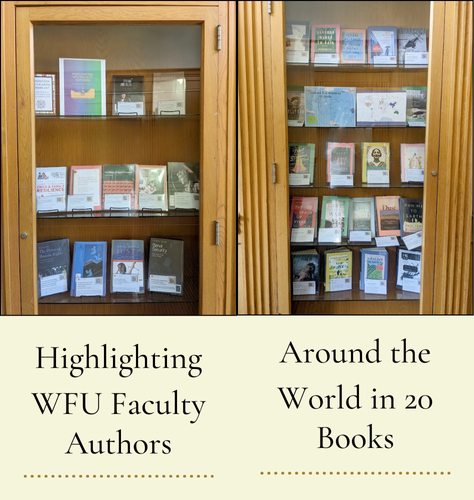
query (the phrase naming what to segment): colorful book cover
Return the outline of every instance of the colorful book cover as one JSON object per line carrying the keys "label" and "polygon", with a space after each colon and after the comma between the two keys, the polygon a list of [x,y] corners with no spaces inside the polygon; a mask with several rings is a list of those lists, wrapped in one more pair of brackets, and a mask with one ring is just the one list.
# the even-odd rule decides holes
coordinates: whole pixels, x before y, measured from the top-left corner
{"label": "colorful book cover", "polygon": [[327,142],[327,182],[331,182],[331,175],[354,175],[355,151],[355,143],[339,143]]}
{"label": "colorful book cover", "polygon": [[384,126],[406,126],[406,113],[407,99],[405,91],[357,91],[357,126],[367,127]]}
{"label": "colorful book cover", "polygon": [[327,251],[324,254],[325,272],[324,270],[325,280],[325,292],[332,292],[352,289],[352,250],[341,248],[336,249]]}
{"label": "colorful book cover", "polygon": [[287,87],[287,100],[288,122],[288,127],[303,127],[305,120],[305,98],[304,87]]}
{"label": "colorful book cover", "polygon": [[321,215],[321,221],[320,228],[334,228],[339,227],[341,230],[341,237],[347,237],[348,233],[349,197],[323,196]]}
{"label": "colorful book cover", "polygon": [[180,240],[161,238],[152,238],[150,240],[150,245],[148,267],[148,279],[147,288],[149,291],[179,295],[183,295],[183,270],[184,248],[184,242]]}
{"label": "colorful book cover", "polygon": [[388,252],[384,249],[367,249],[363,248],[361,251],[361,263],[360,282],[359,287],[361,290],[365,290],[365,280],[370,280],[387,281],[388,277]]}
{"label": "colorful book cover", "polygon": [[341,36],[340,63],[345,64],[367,64],[366,45],[366,29],[341,29]]}
{"label": "colorful book cover", "polygon": [[355,127],[355,103],[356,89],[352,87],[317,87],[305,86],[305,105],[306,109],[305,122],[305,126],[310,127]]}
{"label": "colorful book cover", "polygon": [[38,242],[37,246],[38,298],[60,293],[67,292],[68,288],[70,269],[70,252],[68,239],[58,239],[58,240]]}
{"label": "colorful book cover", "polygon": [[423,200],[421,199],[402,198],[400,201],[400,211],[401,229],[402,237],[421,231],[422,231],[423,215]]}
{"label": "colorful book cover", "polygon": [[126,293],[144,293],[144,240],[112,240],[111,245],[111,271],[110,292],[113,293],[121,292]]}
{"label": "colorful book cover", "polygon": [[310,27],[309,22],[291,21],[287,21],[285,24],[286,52],[286,63],[309,63]]}
{"label": "colorful book cover", "polygon": [[370,231],[371,235],[371,239],[375,237],[375,205],[373,197],[361,197],[359,198],[351,198],[349,201],[349,224],[348,229],[350,235],[350,231]]}
{"label": "colorful book cover", "polygon": [[102,210],[102,165],[86,165],[84,166],[71,166],[70,171],[70,184],[69,195],[93,195],[94,210]]}
{"label": "colorful book cover", "polygon": [[396,288],[403,288],[403,280],[417,280],[418,289],[420,287],[421,275],[421,251],[416,251],[397,248],[397,275]]}
{"label": "colorful book cover", "polygon": [[426,127],[427,94],[427,87],[412,87],[406,86],[401,89],[406,92],[406,117],[407,125],[409,126]]}
{"label": "colorful book cover", "polygon": [[168,162],[168,191],[169,195],[168,200],[169,209],[184,209],[199,210],[200,194],[200,167],[199,163]]}
{"label": "colorful book cover", "polygon": [[113,98],[112,114],[122,116],[140,116],[145,114],[144,80],[144,76],[127,76],[113,75],[113,87],[114,91]]}
{"label": "colorful book cover", "polygon": [[35,114],[40,115],[56,115],[56,83],[54,74],[35,74]]}
{"label": "colorful book cover", "polygon": [[309,185],[313,183],[314,176],[315,144],[307,143],[289,143],[289,186],[304,185]]}
{"label": "colorful book cover", "polygon": [[417,144],[400,144],[401,180],[403,182],[424,182],[425,156],[425,143],[419,143]]}
{"label": "colorful book cover", "polygon": [[315,63],[315,54],[339,54],[340,46],[340,25],[313,25],[311,33],[311,61]]}
{"label": "colorful book cover", "polygon": [[106,62],[102,59],[89,59],[59,58],[59,64],[60,86],[60,115],[106,115]]}
{"label": "colorful book cover", "polygon": [[408,52],[427,52],[427,42],[426,29],[416,28],[398,28],[398,60],[399,64],[405,64],[405,54]]}
{"label": "colorful book cover", "polygon": [[109,195],[124,194],[129,194],[131,198],[131,202],[130,207],[132,210],[137,208],[137,196],[136,173],[136,164],[123,164],[121,165],[103,165],[102,176],[102,184],[103,206],[106,207],[106,197]]}
{"label": "colorful book cover", "polygon": [[106,272],[107,250],[107,243],[95,241],[93,242],[78,242],[77,240],[74,244],[74,251],[72,268],[71,287],[71,296],[75,297],[84,296],[106,296]]}
{"label": "colorful book cover", "polygon": [[138,187],[138,207],[140,210],[145,209],[155,209],[167,211],[168,210],[167,169],[166,165],[149,166],[145,165],[137,165],[136,172],[136,184]]}
{"label": "colorful book cover", "polygon": [[401,236],[400,225],[400,196],[376,196],[375,199],[377,219],[378,236]]}
{"label": "colorful book cover", "polygon": [[368,180],[367,172],[370,170],[379,170],[387,172],[386,181],[389,184],[390,156],[390,143],[362,143],[362,182],[367,184]]}
{"label": "colorful book cover", "polygon": [[36,167],[36,207],[37,211],[66,211],[67,167]]}
{"label": "colorful book cover", "polygon": [[368,52],[369,62],[372,64],[376,63],[375,59],[380,56],[397,56],[397,27],[391,26],[369,26],[367,30],[368,41],[367,39],[368,47]]}
{"label": "colorful book cover", "polygon": [[319,291],[319,256],[316,249],[303,250],[305,251],[292,252],[292,289],[293,295],[316,295]]}
{"label": "colorful book cover", "polygon": [[318,197],[293,197],[291,203],[290,222],[291,226],[290,231],[290,242],[311,242],[315,239],[317,232],[318,204]]}

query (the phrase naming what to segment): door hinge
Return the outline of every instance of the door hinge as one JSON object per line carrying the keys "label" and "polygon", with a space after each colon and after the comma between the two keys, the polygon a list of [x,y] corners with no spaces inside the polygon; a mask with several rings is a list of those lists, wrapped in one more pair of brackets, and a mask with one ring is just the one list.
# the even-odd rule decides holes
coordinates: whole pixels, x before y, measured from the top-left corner
{"label": "door hinge", "polygon": [[272,14],[272,3],[270,0],[267,2],[268,14]]}
{"label": "door hinge", "polygon": [[215,245],[218,246],[219,246],[220,232],[220,226],[219,221],[216,221],[215,230]]}
{"label": "door hinge", "polygon": [[222,38],[221,31],[221,25],[218,25],[217,28],[217,51],[220,51],[221,49]]}
{"label": "door hinge", "polygon": [[276,163],[273,163],[272,165],[273,181],[274,185],[277,181],[276,180]]}

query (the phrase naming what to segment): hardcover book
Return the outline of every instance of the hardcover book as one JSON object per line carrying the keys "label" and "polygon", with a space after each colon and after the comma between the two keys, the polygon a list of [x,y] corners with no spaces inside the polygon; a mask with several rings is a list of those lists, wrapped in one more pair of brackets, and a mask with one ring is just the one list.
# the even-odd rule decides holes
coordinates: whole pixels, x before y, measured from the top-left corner
{"label": "hardcover book", "polygon": [[367,127],[384,126],[406,126],[406,108],[407,104],[405,91],[380,91],[376,92],[370,91],[357,91],[357,126]]}
{"label": "hardcover book", "polygon": [[314,176],[315,144],[307,143],[289,143],[289,185],[293,186],[300,185],[308,185],[313,183]]}
{"label": "hardcover book", "polygon": [[343,64],[367,64],[366,45],[366,29],[341,29],[341,49],[340,62]]}
{"label": "hardcover book", "polygon": [[425,29],[409,28],[398,28],[398,60],[399,64],[405,64],[405,54],[408,52],[427,52],[427,38]]}
{"label": "hardcover book", "polygon": [[95,241],[93,242],[78,242],[77,240],[74,244],[71,285],[71,296],[75,297],[84,296],[106,296],[106,272],[107,250],[107,243]]}
{"label": "hardcover book", "polygon": [[309,63],[310,27],[309,22],[287,21],[285,24],[286,46],[286,63]]}
{"label": "hardcover book", "polygon": [[114,207],[106,197],[117,195],[130,195],[130,209],[136,209],[137,201],[136,170],[136,164],[123,164],[121,165],[103,165],[102,178],[102,185],[103,203],[104,209],[113,208],[122,208],[118,206]]}
{"label": "hardcover book", "polygon": [[371,239],[375,237],[375,203],[373,197],[360,197],[358,198],[351,198],[349,201],[349,224],[348,229],[350,235],[350,231],[370,231],[371,235]]}
{"label": "hardcover book", "polygon": [[355,143],[339,143],[327,142],[327,182],[331,182],[331,176],[338,175],[354,175],[355,151]]}
{"label": "hardcover book", "polygon": [[152,106],[153,114],[162,116],[171,115],[181,115],[186,114],[186,80],[183,72],[177,72],[173,73],[155,73],[153,76],[153,102]]}
{"label": "hardcover book", "polygon": [[200,163],[168,162],[168,191],[169,195],[168,200],[169,209],[184,209],[199,210],[200,174]]}
{"label": "hardcover book", "polygon": [[376,196],[375,199],[377,220],[378,236],[401,236],[400,225],[400,196]]}
{"label": "hardcover book", "polygon": [[323,196],[321,212],[321,221],[320,228],[334,228],[339,227],[341,230],[341,237],[347,237],[348,233],[349,197],[327,196]]}
{"label": "hardcover book", "polygon": [[111,245],[111,269],[110,292],[113,293],[119,292],[130,293],[144,293],[144,240],[112,240]]}
{"label": "hardcover book", "polygon": [[150,240],[150,249],[148,267],[148,282],[147,287],[148,291],[165,293],[177,295],[183,295],[183,270],[184,242],[180,240],[160,238],[152,238]]}
{"label": "hardcover book", "polygon": [[292,197],[290,217],[291,229],[290,242],[314,242],[317,232],[318,204],[318,197]]}
{"label": "hardcover book", "polygon": [[401,180],[403,182],[424,182],[425,156],[425,143],[419,143],[417,144],[400,144]]}
{"label": "hardcover book", "polygon": [[324,268],[325,290],[327,292],[332,292],[352,289],[352,251],[346,248],[337,248],[335,249],[324,251]]}
{"label": "hardcover book", "polygon": [[416,251],[397,248],[397,275],[396,288],[403,288],[403,280],[413,280],[413,288],[419,290],[421,282],[421,251]]}
{"label": "hardcover book", "polygon": [[401,87],[406,93],[406,115],[407,125],[410,126],[425,127],[426,125],[427,93],[427,87]]}
{"label": "hardcover book", "polygon": [[94,204],[94,210],[102,210],[102,165],[86,165],[84,166],[71,166],[70,171],[70,182],[69,195],[86,195],[91,196]]}
{"label": "hardcover book", "polygon": [[155,166],[137,165],[136,172],[136,184],[138,187],[138,206],[140,210],[145,209],[155,209],[167,211],[168,210],[167,179],[167,165]]}
{"label": "hardcover book", "polygon": [[315,248],[303,251],[292,252],[292,289],[293,295],[316,295],[319,291],[319,255]]}
{"label": "hardcover book", "polygon": [[369,26],[367,31],[368,41],[368,52],[369,62],[372,64],[377,63],[376,58],[382,56],[395,56],[395,62],[398,60],[396,59],[397,53],[397,27],[391,26]]}
{"label": "hardcover book", "polygon": [[311,33],[311,61],[316,63],[317,61],[318,54],[333,54],[336,59],[339,59],[340,43],[340,25],[313,25]]}
{"label": "hardcover book", "polygon": [[106,115],[106,61],[102,59],[89,59],[59,58],[59,65],[60,87],[60,115]]}
{"label": "hardcover book", "polygon": [[67,167],[36,167],[36,211],[66,211],[66,189]]}
{"label": "hardcover book", "polygon": [[421,199],[401,198],[400,204],[401,236],[403,237],[417,232],[422,231],[423,215],[423,200]]}
{"label": "hardcover book", "polygon": [[70,272],[70,260],[69,239],[58,239],[58,240],[38,242],[37,246],[38,298],[60,293],[67,292]]}
{"label": "hardcover book", "polygon": [[305,105],[306,109],[305,122],[305,126],[310,127],[355,127],[355,101],[356,89],[352,87],[317,87],[305,86]]}
{"label": "hardcover book", "polygon": [[112,114],[122,116],[140,116],[145,114],[144,80],[144,76],[125,76],[113,75],[113,90],[114,88],[113,99]]}
{"label": "hardcover book", "polygon": [[56,115],[56,91],[55,74],[35,74],[35,113],[39,115]]}
{"label": "hardcover book", "polygon": [[381,176],[383,183],[389,183],[390,157],[390,143],[362,143],[362,182],[366,184],[369,180],[368,171],[376,171],[387,172]]}
{"label": "hardcover book", "polygon": [[368,280],[387,281],[388,277],[388,251],[384,248],[372,249],[362,248],[361,251],[360,276],[359,288],[365,291],[365,281]]}
{"label": "hardcover book", "polygon": [[304,87],[287,87],[287,99],[288,121],[288,126],[295,127],[303,127],[305,120],[305,98]]}

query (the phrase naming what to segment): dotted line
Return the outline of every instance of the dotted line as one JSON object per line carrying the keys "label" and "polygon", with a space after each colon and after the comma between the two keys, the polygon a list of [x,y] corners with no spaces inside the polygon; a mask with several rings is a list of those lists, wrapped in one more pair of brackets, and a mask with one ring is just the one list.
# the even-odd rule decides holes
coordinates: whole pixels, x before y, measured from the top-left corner
{"label": "dotted line", "polygon": [[166,475],[161,475],[24,475],[24,478],[88,478],[202,478],[214,478],[214,475]]}
{"label": "dotted line", "polygon": [[[451,472],[401,472],[379,472],[359,472],[361,471],[355,472],[314,472],[315,475],[398,475],[418,475],[451,475]],[[308,473],[302,472],[285,472],[274,472],[273,475],[299,475],[297,474],[306,475],[306,474],[311,475],[314,473],[309,471]],[[267,472],[266,475],[271,475],[271,472]],[[260,472],[260,475],[264,475],[264,472]]]}

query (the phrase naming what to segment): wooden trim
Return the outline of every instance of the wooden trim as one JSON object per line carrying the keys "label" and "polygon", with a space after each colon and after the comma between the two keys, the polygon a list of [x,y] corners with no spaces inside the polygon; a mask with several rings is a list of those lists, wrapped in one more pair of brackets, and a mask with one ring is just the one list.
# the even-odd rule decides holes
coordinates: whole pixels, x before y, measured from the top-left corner
{"label": "wooden trim", "polygon": [[13,1],[7,2],[17,6],[43,7],[58,6],[80,6],[84,5],[89,6],[122,6],[126,5],[133,6],[139,5],[154,6],[218,6],[219,2],[218,0],[212,1],[155,1],[150,0],[146,1],[70,1]]}

